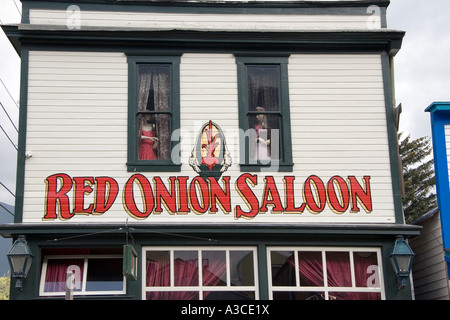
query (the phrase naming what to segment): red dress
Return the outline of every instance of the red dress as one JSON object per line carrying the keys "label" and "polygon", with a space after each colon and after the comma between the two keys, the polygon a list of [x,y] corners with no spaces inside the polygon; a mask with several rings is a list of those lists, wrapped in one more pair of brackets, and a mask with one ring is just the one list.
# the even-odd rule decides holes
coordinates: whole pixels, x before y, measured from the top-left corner
{"label": "red dress", "polygon": [[155,137],[154,132],[154,130],[150,130],[146,131],[145,130],[141,130],[141,136],[139,150],[139,159],[142,160],[157,160],[157,156],[153,148],[155,141],[148,139],[143,139],[142,136],[151,137]]}

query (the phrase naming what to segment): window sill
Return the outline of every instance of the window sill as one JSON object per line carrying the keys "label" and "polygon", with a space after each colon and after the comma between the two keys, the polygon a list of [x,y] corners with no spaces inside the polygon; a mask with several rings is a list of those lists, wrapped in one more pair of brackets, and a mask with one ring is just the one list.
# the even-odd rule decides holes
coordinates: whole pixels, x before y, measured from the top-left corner
{"label": "window sill", "polygon": [[137,162],[131,162],[127,163],[127,171],[130,172],[180,172],[181,170],[181,164],[175,164],[169,161],[155,161],[154,163],[150,163],[146,162],[147,163]]}
{"label": "window sill", "polygon": [[243,172],[292,172],[293,170],[293,164],[285,163],[281,163],[283,164],[269,164],[265,165],[261,164],[240,164],[240,171]]}

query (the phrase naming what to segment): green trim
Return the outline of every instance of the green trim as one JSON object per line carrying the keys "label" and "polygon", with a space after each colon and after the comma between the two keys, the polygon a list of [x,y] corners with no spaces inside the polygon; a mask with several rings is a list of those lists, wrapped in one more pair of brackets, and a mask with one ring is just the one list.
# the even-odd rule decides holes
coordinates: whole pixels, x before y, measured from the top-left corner
{"label": "green trim", "polygon": [[[248,122],[248,114],[253,112],[248,111],[248,107],[247,103],[248,99],[247,80],[247,66],[254,65],[258,66],[261,65],[278,66],[280,71],[280,93],[279,102],[280,108],[279,113],[281,117],[280,139],[281,151],[279,163],[272,164],[277,171],[285,172],[289,172],[293,170],[292,149],[289,95],[288,70],[288,57],[275,56],[271,57],[240,56],[236,55],[238,91],[239,128],[246,132],[250,129]],[[271,164],[266,165],[256,164],[250,164],[248,150],[248,139],[242,136],[240,143],[240,168],[241,172],[270,170]]]}
{"label": "green trim", "polygon": [[400,224],[404,224],[404,218],[402,200],[399,166],[398,167],[399,160],[397,131],[395,122],[395,118],[393,102],[394,101],[392,89],[392,82],[390,57],[386,51],[381,54],[382,71],[384,90],[386,114],[387,126],[388,141],[390,161],[391,176],[392,182],[394,205],[396,223]]}
{"label": "green trim", "polygon": [[16,184],[15,210],[14,221],[16,223],[22,222],[23,216],[24,189],[25,181],[26,143],[27,121],[28,90],[29,60],[29,50],[23,47],[20,54],[21,58],[21,69],[20,92],[20,100],[19,123],[18,144],[17,161]]}
{"label": "green trim", "polygon": [[[421,226],[402,224],[279,224],[271,224],[269,228],[266,224],[257,224],[240,223],[232,224],[204,223],[197,225],[186,224],[156,225],[149,222],[135,223],[127,223],[133,235],[160,236],[162,241],[166,241],[168,237],[173,239],[177,234],[194,235],[205,238],[201,242],[208,242],[210,236],[224,236],[228,237],[235,234],[241,236],[228,238],[227,242],[233,243],[241,241],[241,237],[250,237],[256,241],[255,236],[267,239],[273,235],[279,240],[283,235],[289,240],[293,236],[317,236],[321,238],[325,236],[366,236],[370,238],[377,236],[395,236],[400,235],[411,237],[420,235]],[[125,224],[109,223],[38,223],[17,223],[0,225],[0,234],[7,238],[22,234],[32,236],[42,236],[47,237],[47,241],[52,240],[56,237],[67,237],[75,235],[91,234],[91,238],[104,236],[109,239],[117,239],[111,235],[125,235]],[[73,241],[80,241],[76,237]]]}
{"label": "green trim", "polygon": [[386,51],[396,53],[400,48],[405,32],[388,30],[354,31],[316,31],[294,32],[232,32],[186,31],[175,30],[169,31],[156,31],[128,29],[108,30],[89,29],[73,30],[62,29],[58,30],[41,30],[18,28],[18,26],[2,26],[2,28],[19,54],[21,45],[27,45],[29,49],[38,50],[101,51],[118,51],[123,52],[125,48],[132,48],[133,52],[152,53],[157,54],[161,51],[179,54],[190,52],[228,52],[241,55],[259,53],[266,55],[292,54],[303,52],[323,53],[338,52],[359,52],[364,53]]}
{"label": "green trim", "polygon": [[272,281],[268,277],[268,269],[267,250],[267,246],[263,244],[258,244],[257,251],[257,256],[258,262],[257,260],[258,272],[259,294],[259,300],[269,300],[269,281]]}
{"label": "green trim", "polygon": [[[180,56],[128,56],[128,150],[127,152],[128,156],[127,167],[129,172],[141,171],[146,172],[177,172],[181,171],[181,163],[175,163],[173,159],[167,160],[138,160],[138,149],[136,135],[138,131],[137,117],[138,93],[138,68],[140,64],[164,64],[170,66],[171,78],[171,123],[172,133],[180,129]],[[175,150],[180,141],[176,141],[172,136],[171,141],[171,151]]]}

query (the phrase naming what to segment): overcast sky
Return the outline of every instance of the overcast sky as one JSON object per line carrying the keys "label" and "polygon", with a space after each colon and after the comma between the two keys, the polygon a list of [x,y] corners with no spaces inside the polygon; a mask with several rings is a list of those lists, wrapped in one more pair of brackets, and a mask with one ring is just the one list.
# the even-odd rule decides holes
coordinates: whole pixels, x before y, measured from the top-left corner
{"label": "overcast sky", "polygon": [[[400,124],[400,130],[416,138],[424,136],[431,136],[429,114],[423,110],[434,101],[450,101],[450,0],[392,0],[388,10],[388,28],[406,31],[406,35],[403,42],[402,48],[395,58],[395,81],[396,91],[395,95],[397,104],[402,103],[403,109]],[[20,60],[2,31],[0,31],[0,95],[0,101],[17,127],[18,125],[18,108],[16,104],[19,99]],[[5,134],[0,129],[0,182],[15,193],[16,150]],[[0,0],[0,19],[2,24],[16,23],[20,21],[21,4],[19,0]],[[0,124],[14,143],[17,144],[17,133],[0,105]],[[14,197],[0,184],[0,202],[14,204]]]}

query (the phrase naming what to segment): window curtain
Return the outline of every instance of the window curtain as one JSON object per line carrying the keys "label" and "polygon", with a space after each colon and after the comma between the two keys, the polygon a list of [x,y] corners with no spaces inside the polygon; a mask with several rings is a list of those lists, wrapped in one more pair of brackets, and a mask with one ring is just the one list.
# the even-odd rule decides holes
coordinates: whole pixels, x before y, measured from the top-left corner
{"label": "window curtain", "polygon": [[[47,263],[47,268],[46,275],[45,279],[44,292],[65,292],[66,289],[67,271],[69,267],[74,265],[80,268],[81,272],[79,280],[83,279],[83,272],[84,260],[80,259],[50,259]],[[80,291],[81,287],[80,285],[76,285],[74,289],[76,291]]]}
{"label": "window curtain", "polygon": [[[368,287],[373,286],[380,287],[380,275],[377,273],[379,272],[377,255],[375,252],[354,252],[355,276],[356,287]],[[379,293],[352,293],[352,296],[357,300],[378,300],[381,298]]]}
{"label": "window curtain", "polygon": [[[159,140],[158,149],[158,159],[170,159],[171,154],[170,143],[171,137],[170,114],[164,113],[170,111],[170,97],[171,93],[170,82],[170,67],[147,67],[142,69],[139,75],[139,87],[138,112],[151,111],[155,111],[156,127],[156,133]],[[142,118],[139,125],[139,132],[142,125]]]}
{"label": "window curtain", "polygon": [[279,110],[278,102],[279,86],[278,81],[279,75],[279,71],[278,67],[260,67],[256,66],[254,67],[248,67],[248,103],[249,111],[255,111],[257,106],[262,107],[267,111],[275,111]]}
{"label": "window curtain", "polygon": [[[211,286],[226,285],[226,262],[225,251],[208,251],[208,255],[204,255],[204,259],[205,263],[204,262],[202,268],[203,286]],[[207,257],[205,260],[205,256]]]}

